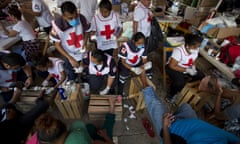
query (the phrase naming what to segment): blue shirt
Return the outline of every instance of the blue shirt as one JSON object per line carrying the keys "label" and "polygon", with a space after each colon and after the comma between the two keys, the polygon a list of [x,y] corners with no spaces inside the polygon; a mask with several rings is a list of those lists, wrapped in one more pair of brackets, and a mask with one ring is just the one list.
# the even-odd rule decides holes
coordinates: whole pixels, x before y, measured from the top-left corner
{"label": "blue shirt", "polygon": [[173,133],[179,136],[180,136],[186,140],[188,144],[235,144],[238,142],[240,142],[240,138],[230,133],[212,125],[199,119],[180,119],[182,120],[177,120],[171,125],[170,129],[170,133]]}

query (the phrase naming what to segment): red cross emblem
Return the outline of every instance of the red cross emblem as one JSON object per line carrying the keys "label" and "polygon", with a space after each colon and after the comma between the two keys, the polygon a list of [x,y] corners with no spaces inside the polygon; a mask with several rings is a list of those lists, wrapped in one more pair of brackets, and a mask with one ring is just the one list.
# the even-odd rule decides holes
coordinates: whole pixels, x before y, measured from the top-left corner
{"label": "red cross emblem", "polygon": [[182,64],[185,66],[192,66],[193,62],[193,59],[191,58],[189,59],[187,64]]}
{"label": "red cross emblem", "polygon": [[148,13],[148,17],[147,22],[151,22],[152,18],[150,14],[151,13]]}
{"label": "red cross emblem", "polygon": [[81,46],[80,41],[83,40],[83,35],[81,34],[77,35],[75,34],[77,33],[74,32],[70,33],[70,35],[71,39],[67,40],[67,42],[69,46],[73,45],[77,48],[80,48]]}
{"label": "red cross emblem", "polygon": [[7,82],[12,82],[16,81],[17,75],[17,74],[18,73],[14,72],[13,71],[11,79],[4,81]]}
{"label": "red cross emblem", "polygon": [[131,59],[128,60],[133,64],[136,63],[138,59],[138,55],[136,55]]}
{"label": "red cross emblem", "polygon": [[102,75],[100,71],[99,73],[98,70],[96,74],[97,76],[101,76]]}
{"label": "red cross emblem", "polygon": [[53,78],[58,79],[59,79],[59,75],[55,74],[51,74]]}
{"label": "red cross emblem", "polygon": [[105,25],[105,31],[101,31],[100,33],[101,35],[105,35],[106,37],[106,39],[110,39],[112,34],[113,34],[115,30],[110,28],[112,27],[109,25]]}

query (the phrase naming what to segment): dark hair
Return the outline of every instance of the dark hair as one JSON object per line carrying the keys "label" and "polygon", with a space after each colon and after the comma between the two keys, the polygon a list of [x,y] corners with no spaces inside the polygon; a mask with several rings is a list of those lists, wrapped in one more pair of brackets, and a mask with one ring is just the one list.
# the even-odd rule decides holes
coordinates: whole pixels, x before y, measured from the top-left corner
{"label": "dark hair", "polygon": [[66,125],[61,121],[55,118],[51,115],[48,113],[43,113],[35,122],[35,126],[37,133],[38,139],[43,142],[53,142],[62,136],[67,130]]}
{"label": "dark hair", "polygon": [[76,12],[77,12],[77,8],[74,3],[70,2],[71,1],[67,1],[63,3],[62,2],[61,9],[62,14],[66,12],[70,12],[68,13],[73,14]]}
{"label": "dark hair", "polygon": [[112,3],[108,0],[101,0],[101,2],[99,4],[99,8],[104,8],[110,11],[112,10]]}
{"label": "dark hair", "polygon": [[2,56],[1,61],[3,63],[5,63],[11,66],[16,66],[18,65],[23,66],[27,63],[26,62],[22,56],[16,53],[12,53],[14,52],[10,53],[9,53]]}
{"label": "dark hair", "polygon": [[143,38],[145,41],[145,37],[143,33],[142,32],[138,32],[136,33],[132,36],[132,40],[135,42],[139,41],[138,40]]}
{"label": "dark hair", "polygon": [[39,60],[39,57],[34,58],[33,61],[32,60],[34,66],[46,66],[50,61],[48,58],[48,56],[41,56]]}
{"label": "dark hair", "polygon": [[7,8],[9,9],[7,10],[9,14],[15,17],[19,20],[21,20],[22,13],[21,12],[16,5],[13,5]]}
{"label": "dark hair", "polygon": [[99,50],[94,50],[96,51],[92,51],[91,56],[94,56],[92,57],[97,58],[95,59],[99,62],[105,62],[107,58],[106,57],[106,56],[103,51]]}
{"label": "dark hair", "polygon": [[202,42],[203,38],[198,35],[188,34],[187,33],[184,37],[185,41],[185,45],[189,45],[190,46],[195,45]]}

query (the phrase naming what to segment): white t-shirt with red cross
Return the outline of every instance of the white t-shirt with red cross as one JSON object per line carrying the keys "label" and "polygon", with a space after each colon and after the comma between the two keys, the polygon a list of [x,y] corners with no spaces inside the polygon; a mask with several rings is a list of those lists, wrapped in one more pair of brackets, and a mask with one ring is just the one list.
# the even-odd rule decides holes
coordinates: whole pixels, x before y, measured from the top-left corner
{"label": "white t-shirt with red cross", "polygon": [[23,20],[19,21],[18,21],[16,25],[13,26],[13,30],[18,32],[20,37],[21,37],[23,41],[35,40],[36,38],[36,37],[33,30],[31,26],[27,21]]}
{"label": "white t-shirt with red cross", "polygon": [[196,52],[189,54],[186,50],[184,45],[182,45],[182,46],[174,48],[174,49],[170,58],[172,58],[176,60],[177,62],[178,60],[178,66],[185,68],[190,68],[194,63],[198,56],[198,52]]}
{"label": "white t-shirt with red cross", "polygon": [[49,57],[49,59],[52,63],[54,65],[50,68],[48,68],[48,71],[51,76],[58,82],[62,79],[61,74],[61,72],[65,71],[64,70],[64,66],[63,68],[64,61],[58,58],[54,57]]}
{"label": "white t-shirt with red cross", "polygon": [[42,14],[41,15],[36,17],[36,18],[38,22],[39,26],[43,27],[47,27],[51,26],[51,21],[53,20],[53,16],[52,16],[48,7],[42,0],[32,0],[32,8],[33,12],[37,12]]}
{"label": "white t-shirt with red cross", "polygon": [[111,48],[115,49],[118,47],[117,42],[116,36],[114,35],[116,32],[121,30],[122,26],[122,25],[119,19],[119,15],[116,13],[112,11],[108,17],[104,18],[101,14],[100,12],[95,15],[92,21],[91,25],[91,29],[92,31],[96,31],[97,44],[97,48],[104,51],[104,50],[113,49]]}
{"label": "white t-shirt with red cross", "polygon": [[138,25],[137,32],[141,32],[146,36],[144,37],[148,37],[150,36],[151,28],[151,19],[152,15],[151,11],[147,8],[140,2],[139,2],[135,8],[134,11],[133,15],[134,21],[138,22]]}

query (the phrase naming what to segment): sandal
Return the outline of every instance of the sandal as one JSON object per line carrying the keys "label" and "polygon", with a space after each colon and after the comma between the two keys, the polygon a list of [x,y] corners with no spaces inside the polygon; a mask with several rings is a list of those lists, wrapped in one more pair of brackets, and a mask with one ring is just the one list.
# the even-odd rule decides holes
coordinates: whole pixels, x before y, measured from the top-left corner
{"label": "sandal", "polygon": [[155,134],[151,123],[148,119],[148,117],[147,119],[146,117],[142,119],[142,123],[147,132],[150,137],[155,137]]}

